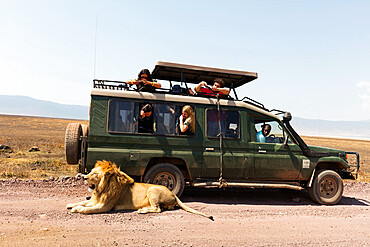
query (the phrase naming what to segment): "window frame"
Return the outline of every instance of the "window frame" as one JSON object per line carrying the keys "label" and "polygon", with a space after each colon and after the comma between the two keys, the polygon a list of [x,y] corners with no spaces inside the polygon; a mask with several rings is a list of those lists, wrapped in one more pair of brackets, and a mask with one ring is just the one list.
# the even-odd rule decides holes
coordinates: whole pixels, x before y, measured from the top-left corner
{"label": "window frame", "polygon": [[[287,135],[288,139],[288,144],[297,144],[295,140],[289,131],[282,122],[275,119],[269,119],[257,118],[253,118],[253,126],[252,128],[257,131],[256,133],[260,132],[256,130],[256,125],[258,124],[265,123],[269,124],[269,122],[275,122],[282,128],[281,130],[283,134],[283,140],[285,140],[285,136]],[[275,145],[278,144],[284,144],[284,142],[280,143],[268,142],[258,142],[257,139],[256,134],[254,134],[254,142],[256,143],[271,144]],[[270,132],[269,136],[271,134]],[[257,122],[259,123],[256,123]]]}
{"label": "window frame", "polygon": [[[239,110],[229,109],[220,109],[221,113],[223,111],[230,111],[237,112],[238,114],[238,130],[239,128],[238,134],[238,138],[234,138],[224,137],[221,139],[228,140],[241,140],[241,134],[242,136],[241,129],[242,131],[241,124],[241,113]],[[214,137],[208,136],[208,111],[210,110],[214,110],[218,111],[218,109],[216,108],[206,108],[205,111],[205,136],[209,139],[215,140],[213,139],[218,139],[220,138],[216,136]]]}
{"label": "window frame", "polygon": [[[108,103],[108,107],[107,122],[106,129],[107,133],[114,135],[132,135],[143,136],[164,137],[173,137],[188,138],[192,138],[196,137],[197,129],[197,124],[198,123],[195,124],[195,128],[194,133],[193,135],[167,134],[156,134],[154,131],[153,133],[125,132],[115,131],[109,130],[110,118],[111,106],[112,102],[116,101],[123,102],[127,102],[140,105],[141,104],[151,104],[153,108],[153,113],[151,114],[154,114],[154,107],[156,104],[165,105],[169,105],[178,106],[181,112],[183,106],[188,105],[189,105],[193,108],[194,112],[195,120],[197,122],[196,116],[197,116],[196,107],[192,104],[187,104],[175,102],[168,102],[158,101],[136,100],[128,99],[124,98],[126,99],[109,99]],[[175,124],[174,128],[177,128],[177,124],[176,126],[177,121],[175,121]],[[153,126],[155,122],[153,115]],[[134,109],[136,106],[135,104]],[[177,120],[176,117],[175,120]]]}

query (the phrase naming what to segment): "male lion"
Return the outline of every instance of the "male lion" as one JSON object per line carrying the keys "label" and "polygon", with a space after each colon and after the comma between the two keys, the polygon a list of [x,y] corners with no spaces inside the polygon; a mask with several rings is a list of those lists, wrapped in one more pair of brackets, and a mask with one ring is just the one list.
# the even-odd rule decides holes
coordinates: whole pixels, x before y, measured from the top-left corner
{"label": "male lion", "polygon": [[186,211],[206,217],[213,220],[213,217],[202,213],[188,207],[181,202],[178,197],[165,186],[142,183],[137,183],[129,176],[123,172],[113,163],[103,160],[105,161],[98,161],[93,169],[89,174],[84,177],[90,189],[93,190],[91,199],[77,203],[67,205],[67,209],[72,209],[71,212],[77,212],[85,214],[107,212],[113,209],[116,210],[138,210],[139,213],[157,213],[161,212],[161,208],[172,209],[177,205]]}

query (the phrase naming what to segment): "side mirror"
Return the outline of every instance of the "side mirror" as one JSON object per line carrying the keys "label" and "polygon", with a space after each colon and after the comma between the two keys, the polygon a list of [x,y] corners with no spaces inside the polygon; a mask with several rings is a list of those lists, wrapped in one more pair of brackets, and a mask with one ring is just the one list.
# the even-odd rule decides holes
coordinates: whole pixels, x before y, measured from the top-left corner
{"label": "side mirror", "polygon": [[283,116],[283,122],[290,122],[292,118],[291,114],[289,112],[285,112]]}

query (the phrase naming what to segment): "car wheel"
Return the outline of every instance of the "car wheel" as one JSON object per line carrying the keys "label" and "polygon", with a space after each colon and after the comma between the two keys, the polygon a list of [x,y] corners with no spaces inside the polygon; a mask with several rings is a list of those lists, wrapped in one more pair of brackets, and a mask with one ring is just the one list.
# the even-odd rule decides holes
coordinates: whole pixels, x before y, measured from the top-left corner
{"label": "car wheel", "polygon": [[166,186],[169,189],[177,196],[180,197],[183,192],[185,186],[185,182],[184,177],[180,169],[173,165],[169,163],[160,163],[150,168],[144,177],[144,182],[154,184]]}
{"label": "car wheel", "polygon": [[65,136],[65,146],[66,160],[68,164],[78,164],[79,158],[80,160],[81,150],[81,142],[80,138],[82,135],[82,129],[81,124],[77,123],[69,123],[66,129]]}
{"label": "car wheel", "polygon": [[320,204],[329,205],[333,205],[337,203],[341,199],[343,192],[343,182],[339,174],[334,171],[330,170],[320,170],[315,177],[313,183],[311,187],[308,191],[311,198],[316,202]]}

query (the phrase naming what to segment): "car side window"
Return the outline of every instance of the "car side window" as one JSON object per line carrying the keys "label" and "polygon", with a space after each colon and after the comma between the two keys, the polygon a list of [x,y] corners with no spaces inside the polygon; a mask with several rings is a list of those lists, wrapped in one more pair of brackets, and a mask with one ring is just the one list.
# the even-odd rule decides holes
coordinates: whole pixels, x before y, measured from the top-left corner
{"label": "car side window", "polygon": [[284,131],[281,125],[276,121],[270,121],[256,120],[255,123],[256,138],[256,142],[267,143],[284,143],[285,136],[287,135]]}
{"label": "car side window", "polygon": [[[240,119],[238,111],[228,110],[221,110],[219,115],[217,109],[207,109],[206,119],[207,123],[207,136],[211,138],[217,138],[219,133],[219,129],[221,126],[221,131],[223,138],[228,139],[239,139],[240,135]],[[220,118],[220,124],[219,120]]]}
{"label": "car side window", "polygon": [[153,104],[154,112],[154,133],[158,135],[176,135],[176,121],[178,115],[179,117],[179,106],[178,106],[171,104]]}
{"label": "car side window", "polygon": [[110,132],[133,133],[137,133],[137,127],[136,125],[138,113],[138,105],[133,102],[126,101],[112,100],[110,103],[109,108],[108,131]]}
{"label": "car side window", "polygon": [[[153,104],[146,102],[136,102],[120,100],[111,100],[109,104],[108,132],[113,133],[151,134],[155,135],[176,136],[180,136],[179,125],[179,119],[182,113],[183,105],[171,104]],[[194,136],[194,133],[190,135],[180,135],[184,137]],[[195,111],[194,107],[191,108]]]}

